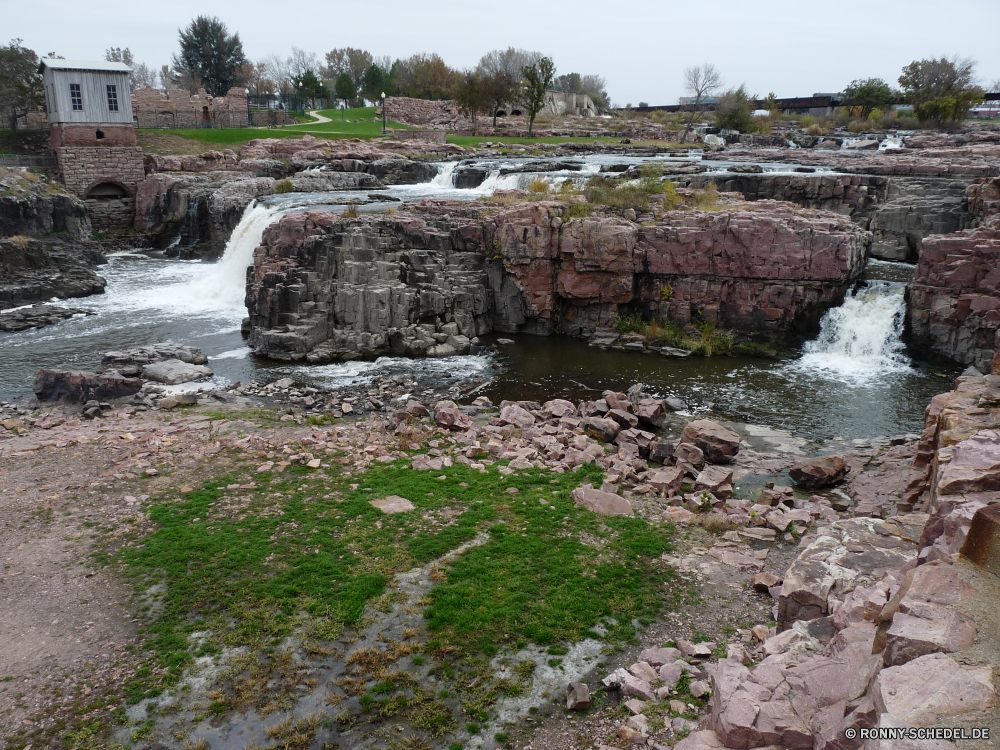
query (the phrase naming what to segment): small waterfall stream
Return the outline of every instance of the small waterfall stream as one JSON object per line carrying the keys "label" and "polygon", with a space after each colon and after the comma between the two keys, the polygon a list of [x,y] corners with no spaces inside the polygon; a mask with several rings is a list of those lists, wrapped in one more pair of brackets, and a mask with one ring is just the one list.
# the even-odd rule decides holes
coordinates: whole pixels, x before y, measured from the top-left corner
{"label": "small waterfall stream", "polygon": [[794,364],[799,369],[820,371],[829,376],[863,380],[889,373],[910,370],[910,362],[904,351],[902,337],[905,312],[904,284],[884,281],[871,281],[847,297],[841,306],[827,311],[821,320],[821,329],[817,338],[805,344],[803,356]]}

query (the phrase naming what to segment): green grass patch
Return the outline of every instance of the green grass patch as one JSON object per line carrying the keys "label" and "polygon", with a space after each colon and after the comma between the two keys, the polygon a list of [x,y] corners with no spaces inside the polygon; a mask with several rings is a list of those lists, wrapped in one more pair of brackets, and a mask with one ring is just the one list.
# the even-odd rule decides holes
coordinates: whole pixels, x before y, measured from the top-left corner
{"label": "green grass patch", "polygon": [[[320,134],[333,135],[339,137],[350,137],[369,138],[382,136],[382,121],[379,116],[375,122],[376,114],[376,107],[363,107],[365,108],[331,109],[322,110],[317,113],[332,120],[328,123],[304,122],[299,124],[282,127],[284,132],[308,132],[316,135]],[[400,129],[411,129],[412,126],[387,119],[386,127],[393,130]]]}

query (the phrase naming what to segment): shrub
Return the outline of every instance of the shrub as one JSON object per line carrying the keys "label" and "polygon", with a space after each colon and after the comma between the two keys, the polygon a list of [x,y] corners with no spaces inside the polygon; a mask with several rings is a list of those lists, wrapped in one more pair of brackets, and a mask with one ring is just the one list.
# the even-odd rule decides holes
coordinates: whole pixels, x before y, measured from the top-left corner
{"label": "shrub", "polygon": [[593,204],[587,203],[576,203],[567,207],[563,212],[562,216],[563,220],[567,220],[577,218],[585,218],[592,215],[596,208]]}
{"label": "shrub", "polygon": [[630,312],[625,313],[619,313],[614,320],[614,326],[619,334],[636,333],[642,332],[645,328],[646,324],[638,313]]}
{"label": "shrub", "polygon": [[274,191],[277,194],[289,193],[294,191],[293,184],[289,178],[285,178],[275,182]]}
{"label": "shrub", "polygon": [[738,131],[742,133],[754,131],[754,122],[752,114],[752,100],[742,83],[738,88],[729,90],[722,94],[716,107],[715,122],[718,127]]}
{"label": "shrub", "polygon": [[340,219],[351,219],[358,218],[359,214],[358,210],[356,205],[349,205],[341,215]]}
{"label": "shrub", "polygon": [[868,125],[867,121],[857,120],[850,123],[848,127],[849,132],[854,133],[859,133],[864,132],[868,129]]}
{"label": "shrub", "polygon": [[538,194],[544,194],[549,192],[549,184],[541,178],[536,178],[528,185],[527,189],[529,193]]}

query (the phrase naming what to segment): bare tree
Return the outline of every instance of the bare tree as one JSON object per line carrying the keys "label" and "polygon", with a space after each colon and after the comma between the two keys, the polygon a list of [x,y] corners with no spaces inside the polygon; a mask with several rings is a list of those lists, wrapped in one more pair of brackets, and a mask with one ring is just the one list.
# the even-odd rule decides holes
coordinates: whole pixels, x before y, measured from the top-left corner
{"label": "bare tree", "polygon": [[696,117],[705,111],[705,100],[711,97],[721,84],[721,75],[713,64],[706,63],[701,65],[687,67],[684,71],[685,90],[693,101],[689,102],[691,114],[688,120],[681,142],[685,142]]}

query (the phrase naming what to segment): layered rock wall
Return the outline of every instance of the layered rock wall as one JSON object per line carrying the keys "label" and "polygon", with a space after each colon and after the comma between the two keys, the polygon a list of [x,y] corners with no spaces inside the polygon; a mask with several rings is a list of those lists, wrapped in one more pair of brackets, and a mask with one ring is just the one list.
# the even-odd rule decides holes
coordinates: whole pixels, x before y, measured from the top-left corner
{"label": "layered rock wall", "polygon": [[923,352],[964,364],[973,364],[982,371],[989,371],[993,356],[994,336],[1000,325],[1000,225],[994,224],[947,235],[932,236],[923,240],[908,305],[908,329],[910,342]]}
{"label": "layered rock wall", "polygon": [[85,202],[73,196],[55,193],[30,193],[23,195],[0,195],[0,236],[7,237],[20,235],[34,237],[64,232],[71,240],[91,240],[92,226]]}
{"label": "layered rock wall", "polygon": [[555,201],[523,202],[502,208],[427,200],[406,214],[342,221],[328,211],[288,215],[267,231],[247,281],[252,343],[258,353],[276,358],[325,360],[382,353],[451,353],[433,348],[455,335],[469,339],[491,330],[584,335],[612,322],[621,309],[630,309],[681,325],[702,322],[778,336],[811,328],[827,308],[839,302],[847,286],[860,274],[870,238],[844,217],[767,202],[715,212],[669,212],[656,225],[644,226],[611,215],[563,220],[568,204]]}

